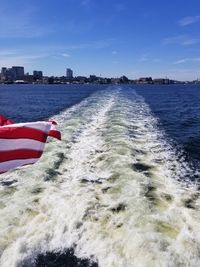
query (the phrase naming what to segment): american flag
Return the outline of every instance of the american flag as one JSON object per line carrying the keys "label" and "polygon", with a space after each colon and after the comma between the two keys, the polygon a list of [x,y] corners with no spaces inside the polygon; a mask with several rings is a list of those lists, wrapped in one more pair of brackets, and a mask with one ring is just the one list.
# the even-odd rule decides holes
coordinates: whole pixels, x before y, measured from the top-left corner
{"label": "american flag", "polygon": [[12,121],[1,115],[0,116],[0,173],[3,173],[12,169],[22,166],[35,163],[41,156],[43,152],[46,141],[48,136],[51,136],[60,140],[61,140],[61,136],[60,132],[56,128],[56,123],[53,121],[42,121],[22,123],[15,123]]}

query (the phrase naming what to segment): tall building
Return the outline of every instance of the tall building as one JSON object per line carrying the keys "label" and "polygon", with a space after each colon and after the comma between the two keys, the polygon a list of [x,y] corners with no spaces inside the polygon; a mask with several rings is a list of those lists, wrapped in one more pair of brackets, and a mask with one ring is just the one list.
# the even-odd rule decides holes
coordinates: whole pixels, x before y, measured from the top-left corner
{"label": "tall building", "polygon": [[42,80],[43,76],[43,72],[41,71],[34,70],[33,73],[33,78],[36,80]]}
{"label": "tall building", "polygon": [[1,80],[6,81],[8,80],[13,81],[15,78],[16,74],[12,68],[1,67],[3,68],[1,68],[1,72],[0,76]]}
{"label": "tall building", "polygon": [[69,68],[67,68],[66,71],[66,78],[68,79],[72,79],[73,77],[73,71]]}
{"label": "tall building", "polygon": [[20,80],[24,79],[24,67],[20,66],[12,66],[13,75],[15,80]]}
{"label": "tall building", "polygon": [[1,70],[1,74],[4,75],[6,74],[7,68],[6,67],[2,67]]}
{"label": "tall building", "polygon": [[0,76],[0,80],[3,80],[1,81],[6,80],[6,74],[7,68],[6,67],[2,67],[1,70]]}

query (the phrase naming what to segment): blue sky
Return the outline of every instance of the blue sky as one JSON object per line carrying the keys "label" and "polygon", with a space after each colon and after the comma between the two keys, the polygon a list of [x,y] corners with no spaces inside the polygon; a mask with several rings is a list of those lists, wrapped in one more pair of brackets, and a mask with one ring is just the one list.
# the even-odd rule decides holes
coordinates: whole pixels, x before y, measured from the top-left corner
{"label": "blue sky", "polygon": [[0,67],[7,66],[20,65],[25,67],[25,71],[31,74],[33,70],[43,70],[45,75],[65,75],[66,68],[72,68],[75,75],[87,75],[94,74],[109,77],[118,77],[124,75],[134,79],[142,76],[165,77],[182,80],[191,80],[200,78],[200,0],[98,0],[58,0],[54,1],[46,0],[11,0],[1,1],[0,8]]}

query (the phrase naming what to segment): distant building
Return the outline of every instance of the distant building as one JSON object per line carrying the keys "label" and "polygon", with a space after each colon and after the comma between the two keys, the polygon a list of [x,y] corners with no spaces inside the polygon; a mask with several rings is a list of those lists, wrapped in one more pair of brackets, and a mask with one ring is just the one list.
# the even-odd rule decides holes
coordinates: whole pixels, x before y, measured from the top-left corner
{"label": "distant building", "polygon": [[82,83],[87,83],[89,80],[87,77],[83,76],[78,76],[74,78],[73,79],[73,83],[79,83],[84,84]]}
{"label": "distant building", "polygon": [[33,78],[35,81],[42,80],[43,76],[43,72],[41,71],[34,70],[33,73]]}
{"label": "distant building", "polygon": [[95,82],[99,79],[98,78],[96,75],[90,75],[89,80],[90,78],[90,82],[94,83]]}
{"label": "distant building", "polygon": [[6,74],[7,68],[6,67],[2,67],[1,69],[0,78],[1,81],[5,81],[6,79]]}
{"label": "distant building", "polygon": [[28,72],[24,77],[24,81],[27,83],[31,83],[35,82],[33,75],[29,75]]}
{"label": "distant building", "polygon": [[14,72],[13,68],[10,68],[2,67],[1,72],[1,81],[13,81],[15,79],[16,75],[15,70]]}
{"label": "distant building", "polygon": [[73,79],[73,71],[69,68],[67,68],[66,71],[66,78],[70,80]]}
{"label": "distant building", "polygon": [[23,80],[24,78],[24,67],[20,66],[12,66],[12,68],[11,68],[13,72],[14,80]]}
{"label": "distant building", "polygon": [[111,78],[111,83],[114,84],[120,84],[120,78]]}
{"label": "distant building", "polygon": [[138,83],[143,84],[152,84],[152,78],[150,77],[141,77],[140,79],[139,77]]}
{"label": "distant building", "polygon": [[7,68],[6,67],[2,67],[1,70],[1,75],[6,75]]}
{"label": "distant building", "polygon": [[171,81],[167,78],[157,78],[153,80],[153,83],[156,84],[169,84],[170,82]]}
{"label": "distant building", "polygon": [[120,77],[120,82],[123,83],[128,83],[129,81],[129,79],[125,76],[124,75]]}

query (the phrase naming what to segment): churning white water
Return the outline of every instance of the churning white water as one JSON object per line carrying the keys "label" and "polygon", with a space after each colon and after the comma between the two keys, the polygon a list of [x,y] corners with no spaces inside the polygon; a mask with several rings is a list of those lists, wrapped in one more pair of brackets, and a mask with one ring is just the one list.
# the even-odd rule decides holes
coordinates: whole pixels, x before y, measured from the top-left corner
{"label": "churning white water", "polygon": [[1,175],[0,196],[0,267],[7,267],[21,266],[23,262],[27,262],[27,266],[34,266],[34,261],[37,255],[48,251],[61,252],[73,247],[75,253],[78,258],[89,258],[95,261],[100,267],[165,266],[200,266],[200,202],[199,193],[193,185],[181,181],[186,173],[190,173],[190,169],[186,162],[173,147],[159,128],[157,119],[153,116],[149,107],[142,98],[133,91],[128,97],[118,88],[102,91],[94,94],[79,104],[53,117],[58,121],[62,136],[62,142],[52,140],[47,144],[45,152],[39,162],[34,165]]}

